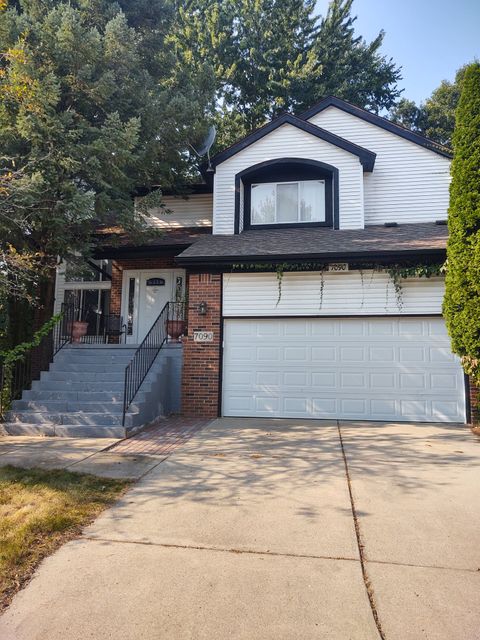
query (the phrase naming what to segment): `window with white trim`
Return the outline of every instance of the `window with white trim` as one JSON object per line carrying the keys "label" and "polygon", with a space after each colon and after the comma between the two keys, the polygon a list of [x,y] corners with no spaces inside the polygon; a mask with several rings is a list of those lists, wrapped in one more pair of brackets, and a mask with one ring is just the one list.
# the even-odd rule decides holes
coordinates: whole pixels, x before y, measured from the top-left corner
{"label": "window with white trim", "polygon": [[251,183],[251,225],[321,222],[325,222],[325,180],[309,180],[305,181],[281,182],[275,183]]}

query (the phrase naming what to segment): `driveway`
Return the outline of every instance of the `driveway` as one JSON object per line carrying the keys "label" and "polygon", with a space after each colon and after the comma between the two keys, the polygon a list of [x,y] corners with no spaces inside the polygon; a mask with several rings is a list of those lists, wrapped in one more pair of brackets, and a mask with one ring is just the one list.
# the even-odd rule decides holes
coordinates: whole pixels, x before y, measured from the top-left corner
{"label": "driveway", "polygon": [[1,640],[128,639],[289,640],[293,639],[374,640],[475,640],[480,638],[480,442],[464,426],[348,423],[330,421],[220,419],[195,434],[163,462],[152,468],[117,505],[102,515],[79,539],[66,545],[43,563],[30,585],[18,595],[0,622]]}

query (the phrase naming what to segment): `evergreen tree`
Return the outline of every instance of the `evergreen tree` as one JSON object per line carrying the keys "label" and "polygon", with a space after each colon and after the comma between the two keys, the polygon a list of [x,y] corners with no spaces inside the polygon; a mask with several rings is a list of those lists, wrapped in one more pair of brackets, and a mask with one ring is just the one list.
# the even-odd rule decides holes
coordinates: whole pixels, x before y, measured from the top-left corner
{"label": "evergreen tree", "polygon": [[454,82],[442,81],[439,87],[434,90],[429,98],[418,106],[411,100],[403,99],[391,110],[390,117],[393,121],[421,134],[442,145],[451,146],[455,122],[455,111],[459,100],[463,78],[465,73],[466,65],[457,71]]}
{"label": "evergreen tree", "polygon": [[449,226],[449,238],[447,250],[446,292],[444,302],[444,312],[454,352],[461,356],[465,371],[480,384],[480,63],[474,63],[465,69],[460,99],[456,113],[456,125],[453,137],[454,158],[452,164],[452,181],[450,191]]}
{"label": "evergreen tree", "polygon": [[321,20],[320,25],[312,44],[312,48],[317,64],[301,98],[302,107],[307,108],[323,97],[333,95],[375,112],[391,108],[402,92],[397,88],[397,83],[401,78],[400,70],[391,59],[388,59],[379,52],[385,36],[383,30],[368,44],[362,36],[354,34],[356,17],[352,15],[353,0],[332,0],[329,5],[326,16]]}
{"label": "evergreen tree", "polygon": [[193,68],[207,61],[212,64],[216,77],[217,121],[219,130],[218,147],[227,145],[284,111],[300,112],[327,95],[334,94],[358,105],[376,111],[391,107],[400,93],[396,85],[400,77],[399,69],[379,53],[383,38],[382,31],[370,44],[354,33],[355,17],[351,16],[352,0],[332,0],[324,19],[315,15],[315,0],[192,0],[180,4],[178,21],[171,38],[180,54]]}
{"label": "evergreen tree", "polygon": [[[51,309],[52,275],[58,257],[67,258],[75,252],[87,255],[91,249],[92,236],[99,224],[113,222],[134,233],[142,230],[142,210],[134,211],[134,194],[138,188],[156,185],[173,186],[188,179],[193,171],[187,152],[188,144],[205,126],[205,114],[211,102],[212,88],[208,69],[199,64],[193,77],[165,41],[174,13],[170,1],[140,2],[130,0],[117,3],[104,0],[23,0],[12,3],[0,15],[0,145],[2,160],[0,168],[0,253],[8,257],[12,252],[33,264],[41,302],[48,313]],[[8,261],[3,260],[4,270],[9,278]]]}

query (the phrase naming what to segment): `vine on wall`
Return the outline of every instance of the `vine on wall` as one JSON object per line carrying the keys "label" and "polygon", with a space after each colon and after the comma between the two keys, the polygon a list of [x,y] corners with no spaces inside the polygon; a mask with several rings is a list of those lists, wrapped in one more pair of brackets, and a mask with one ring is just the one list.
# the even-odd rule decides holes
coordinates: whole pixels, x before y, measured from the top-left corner
{"label": "vine on wall", "polygon": [[[364,270],[372,270],[370,285],[375,273],[386,272],[390,276],[386,286],[386,294],[385,309],[388,310],[390,285],[394,287],[396,305],[400,312],[404,306],[402,281],[408,278],[427,278],[439,276],[445,273],[446,267],[444,263],[404,264],[383,265],[378,263],[357,265],[350,264],[349,271],[358,271],[360,275],[362,294],[361,308],[363,308],[365,300],[365,285]],[[276,307],[281,302],[283,277],[285,272],[297,272],[320,271],[320,288],[319,293],[320,297],[319,308],[322,309],[325,283],[324,273],[328,268],[328,263],[321,262],[303,262],[301,263],[249,263],[232,264],[232,271],[259,272],[275,272],[277,281],[278,293]]]}

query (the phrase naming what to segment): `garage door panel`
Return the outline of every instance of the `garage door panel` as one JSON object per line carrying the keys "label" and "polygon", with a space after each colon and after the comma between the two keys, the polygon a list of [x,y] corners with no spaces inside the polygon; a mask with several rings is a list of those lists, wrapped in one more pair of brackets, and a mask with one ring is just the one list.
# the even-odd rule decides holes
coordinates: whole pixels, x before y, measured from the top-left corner
{"label": "garage door panel", "polygon": [[[442,319],[403,319],[381,318],[348,319],[319,318],[313,319],[225,320],[224,337],[223,415],[365,419],[378,420],[465,421],[465,399],[463,374],[457,358],[450,353],[448,338]],[[245,324],[251,325],[248,331],[243,330]]]}

